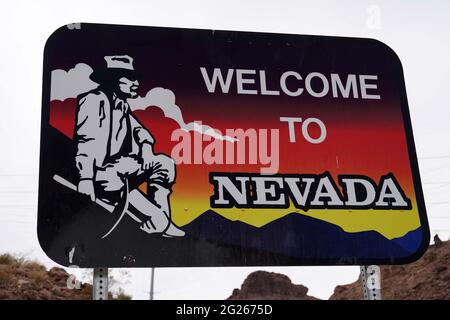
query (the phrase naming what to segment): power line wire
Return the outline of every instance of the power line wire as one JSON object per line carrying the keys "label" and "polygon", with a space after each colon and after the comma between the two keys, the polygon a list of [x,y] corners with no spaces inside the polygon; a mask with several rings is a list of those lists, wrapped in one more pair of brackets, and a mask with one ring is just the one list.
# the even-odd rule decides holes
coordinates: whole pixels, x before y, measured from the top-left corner
{"label": "power line wire", "polygon": [[38,204],[21,204],[13,203],[9,203],[7,204],[0,204],[0,210],[5,209],[36,209],[38,208]]}
{"label": "power line wire", "polygon": [[429,160],[440,159],[450,159],[450,155],[441,155],[437,156],[431,156],[417,157],[420,159],[427,160],[431,159]]}
{"label": "power line wire", "polygon": [[35,174],[21,173],[18,174],[16,173],[0,173],[0,177],[36,177],[39,175]]}
{"label": "power line wire", "polygon": [[35,224],[35,222],[27,221],[11,220],[0,220],[3,223],[14,223],[25,224],[32,225],[30,224]]}
{"label": "power line wire", "polygon": [[38,191],[38,189],[31,190],[29,189],[12,189],[0,188],[0,193],[7,193],[11,194],[18,193],[18,194],[23,193],[37,193]]}
{"label": "power line wire", "polygon": [[428,202],[427,205],[439,205],[446,204],[450,204],[450,201],[442,201],[440,202]]}
{"label": "power line wire", "polygon": [[444,188],[448,186],[450,186],[450,182],[446,184],[443,184],[433,189],[434,190],[438,190]]}
{"label": "power line wire", "polygon": [[8,217],[20,217],[33,218],[33,219],[37,217],[36,213],[34,212],[33,212],[29,214],[12,213],[2,212],[4,213],[0,213],[0,218],[3,217],[7,216]]}
{"label": "power line wire", "polygon": [[446,184],[450,183],[450,181],[424,181],[426,182],[422,182],[422,184]]}
{"label": "power line wire", "polygon": [[450,166],[450,163],[446,163],[446,164],[438,166],[439,167],[430,168],[432,169],[423,171],[423,175],[427,175],[435,172],[439,170],[444,169]]}

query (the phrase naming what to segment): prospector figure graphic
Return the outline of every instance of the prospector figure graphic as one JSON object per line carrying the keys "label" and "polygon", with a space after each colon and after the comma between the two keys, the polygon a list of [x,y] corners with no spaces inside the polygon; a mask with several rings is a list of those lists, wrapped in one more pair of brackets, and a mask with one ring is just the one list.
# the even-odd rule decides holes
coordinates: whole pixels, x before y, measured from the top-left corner
{"label": "prospector figure graphic", "polygon": [[[159,233],[167,237],[183,237],[185,233],[171,222],[170,201],[171,187],[174,183],[176,174],[174,161],[166,154],[154,154],[153,150],[154,138],[133,115],[127,100],[138,97],[137,90],[139,85],[138,76],[133,66],[133,59],[126,55],[106,56],[106,68],[95,70],[90,77],[99,87],[78,96],[74,141],[77,147],[75,160],[79,178],[77,188],[78,192],[89,196],[92,201],[105,203],[121,213],[116,223],[104,237],[110,234],[126,213],[139,223],[140,230],[149,233]],[[143,183],[147,183],[148,194],[141,192],[138,187]]]}

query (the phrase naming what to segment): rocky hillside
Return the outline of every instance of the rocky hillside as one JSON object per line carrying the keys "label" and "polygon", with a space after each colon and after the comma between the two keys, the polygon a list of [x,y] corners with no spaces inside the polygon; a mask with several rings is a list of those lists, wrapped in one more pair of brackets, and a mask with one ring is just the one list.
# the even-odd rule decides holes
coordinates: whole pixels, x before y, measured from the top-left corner
{"label": "rocky hillside", "polygon": [[[67,280],[70,275],[63,269],[55,267],[49,270],[40,264],[35,262],[17,258],[8,254],[4,254],[0,256],[0,300],[4,299],[21,300],[88,300],[92,299],[92,287],[90,284],[82,283],[79,289],[67,289]],[[128,299],[131,297],[121,293],[113,297],[117,299]],[[109,298],[113,298],[111,294]]]}
{"label": "rocky hillside", "polygon": [[[435,238],[436,245],[432,245],[422,258],[416,262],[408,265],[396,266],[381,266],[382,288],[382,298],[407,300],[420,299],[445,299],[450,300],[450,241],[443,242]],[[293,284],[287,276],[281,274],[262,271],[257,271],[248,275],[240,289],[234,289],[232,295],[227,299],[298,299],[304,300],[317,299],[307,295],[308,288],[300,284]],[[362,299],[363,295],[360,279],[353,283],[336,287],[334,293],[329,299],[333,300]]]}
{"label": "rocky hillside", "polygon": [[240,289],[234,289],[232,294],[227,300],[309,300],[316,300],[318,299],[307,295],[308,288],[302,285],[293,284],[289,278],[285,275],[277,273],[262,271],[257,271],[250,274],[245,280]]}
{"label": "rocky hillside", "polygon": [[[381,266],[381,274],[382,298],[389,300],[446,299],[450,301],[450,241],[441,242],[440,240],[435,238],[435,245],[430,246],[428,250],[422,258],[414,263],[408,265],[398,266]],[[362,292],[360,278],[352,284],[336,287],[334,293],[329,299],[336,300],[362,299]]]}

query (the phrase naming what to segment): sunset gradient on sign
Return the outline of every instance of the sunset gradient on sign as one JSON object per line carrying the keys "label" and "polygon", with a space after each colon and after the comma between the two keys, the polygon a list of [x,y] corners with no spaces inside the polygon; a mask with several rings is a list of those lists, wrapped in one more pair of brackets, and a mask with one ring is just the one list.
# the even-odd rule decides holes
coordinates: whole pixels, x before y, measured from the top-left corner
{"label": "sunset gradient on sign", "polygon": [[[280,138],[279,173],[308,174],[320,174],[328,170],[335,179],[341,174],[366,175],[377,183],[382,175],[393,173],[413,206],[412,210],[344,210],[327,209],[303,211],[292,206],[287,209],[214,209],[217,213],[231,220],[238,220],[257,227],[263,226],[292,212],[296,212],[340,226],[345,232],[356,232],[374,230],[389,239],[401,237],[420,226],[416,200],[401,112],[399,98],[390,94],[384,101],[347,101],[343,99],[332,101],[328,99],[321,100],[305,99],[301,101],[291,98],[267,97],[263,99],[256,97],[211,96],[202,98],[189,95],[177,96],[177,102],[181,107],[186,122],[201,121],[224,133],[228,129],[278,129]],[[209,199],[214,191],[208,180],[208,172],[246,172],[259,173],[261,168],[265,166],[260,164],[178,164],[176,181],[171,199],[173,221],[182,227],[210,209]],[[135,111],[136,116],[155,138],[154,152],[170,154],[177,141],[171,141],[171,134],[180,127],[176,122],[165,117],[162,111],[156,107],[150,105],[147,109]],[[296,143],[289,142],[288,124],[279,121],[280,116],[308,118],[313,117],[321,119],[327,127],[327,136],[324,142],[319,144],[308,143],[302,136],[300,126],[296,128]],[[72,139],[76,104],[75,98],[62,101],[51,101],[50,124]],[[314,137],[319,135],[318,127],[311,126],[310,134]],[[191,140],[203,138],[199,133],[190,132]],[[236,143],[223,142],[225,151]],[[205,146],[210,142],[203,142]]]}

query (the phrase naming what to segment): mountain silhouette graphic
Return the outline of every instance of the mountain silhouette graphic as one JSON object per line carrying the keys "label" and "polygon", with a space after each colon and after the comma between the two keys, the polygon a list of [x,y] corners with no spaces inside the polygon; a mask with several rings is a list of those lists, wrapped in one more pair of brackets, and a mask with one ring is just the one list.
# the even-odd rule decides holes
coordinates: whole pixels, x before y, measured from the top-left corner
{"label": "mountain silhouette graphic", "polygon": [[407,234],[404,242],[398,239],[391,241],[374,231],[370,231],[354,233],[347,233],[337,226],[321,220],[295,213],[289,214],[262,227],[258,228],[239,221],[231,221],[211,210],[201,215],[183,228],[187,233],[200,239],[266,251],[289,256],[295,259],[315,261],[324,259],[337,260],[348,263],[356,259],[360,260],[369,259],[380,259],[393,260],[409,256],[413,251],[409,251],[415,246],[408,246]]}

